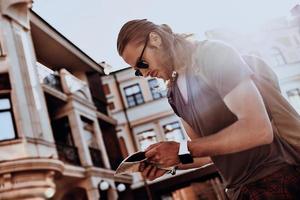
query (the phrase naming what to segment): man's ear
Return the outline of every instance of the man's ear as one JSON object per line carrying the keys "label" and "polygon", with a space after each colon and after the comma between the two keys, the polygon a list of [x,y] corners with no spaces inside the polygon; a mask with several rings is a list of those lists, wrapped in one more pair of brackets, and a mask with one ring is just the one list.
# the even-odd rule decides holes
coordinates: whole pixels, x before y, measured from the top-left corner
{"label": "man's ear", "polygon": [[160,48],[162,44],[162,40],[160,36],[155,32],[150,32],[149,37],[149,42],[150,46],[153,46],[157,48]]}

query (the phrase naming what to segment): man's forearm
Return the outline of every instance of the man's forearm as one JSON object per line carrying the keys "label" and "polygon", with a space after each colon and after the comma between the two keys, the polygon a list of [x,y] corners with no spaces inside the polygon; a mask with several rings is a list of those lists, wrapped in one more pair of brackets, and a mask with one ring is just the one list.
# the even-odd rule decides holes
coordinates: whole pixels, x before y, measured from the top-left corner
{"label": "man's forearm", "polygon": [[212,156],[233,153],[245,150],[261,145],[269,143],[272,141],[272,138],[269,138],[270,132],[269,134],[270,129],[266,128],[258,123],[256,124],[250,123],[249,120],[240,120],[231,125],[217,133],[206,137],[198,138],[188,142],[188,147],[193,157],[199,157]]}

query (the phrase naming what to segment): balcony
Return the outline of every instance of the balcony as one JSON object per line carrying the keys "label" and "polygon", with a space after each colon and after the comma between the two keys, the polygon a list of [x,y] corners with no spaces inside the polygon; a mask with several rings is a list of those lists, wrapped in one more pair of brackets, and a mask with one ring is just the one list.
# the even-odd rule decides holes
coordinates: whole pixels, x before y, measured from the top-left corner
{"label": "balcony", "polygon": [[64,162],[70,164],[79,166],[81,165],[79,157],[77,148],[75,146],[71,146],[64,144],[56,144],[56,146],[58,153],[59,159]]}
{"label": "balcony", "polygon": [[89,147],[89,149],[92,161],[94,166],[102,168],[105,168],[104,165],[102,158],[102,155],[100,150],[98,149],[94,149],[96,148]]}
{"label": "balcony", "polygon": [[40,82],[43,84],[50,86],[50,87],[55,89],[61,92],[63,91],[62,88],[61,80],[59,75],[58,72],[55,72],[43,65],[39,63],[37,63],[38,74]]}

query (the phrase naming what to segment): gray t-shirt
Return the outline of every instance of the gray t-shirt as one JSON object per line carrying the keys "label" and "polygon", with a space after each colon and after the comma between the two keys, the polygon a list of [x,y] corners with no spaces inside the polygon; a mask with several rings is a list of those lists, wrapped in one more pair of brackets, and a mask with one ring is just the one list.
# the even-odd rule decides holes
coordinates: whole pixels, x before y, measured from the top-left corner
{"label": "gray t-shirt", "polygon": [[[240,55],[231,47],[221,42],[208,40],[200,43],[197,52],[197,61],[198,73],[194,73],[193,69],[188,69],[186,75],[188,102],[185,103],[177,85],[176,81],[170,86],[168,94],[168,99],[175,112],[189,124],[201,138],[216,133],[237,121],[237,117],[232,113],[224,103],[223,98],[242,81],[248,78],[252,78],[254,74]],[[278,170],[286,164],[297,164],[294,155],[296,155],[295,151],[288,143],[283,140],[276,134],[274,134],[274,139],[271,144],[259,146],[254,148],[236,153],[215,156],[211,156],[213,161],[229,190],[232,199],[236,199],[239,193],[239,188],[243,185],[254,181],[264,177]],[[284,99],[278,90],[274,90],[270,95],[276,98]],[[283,109],[292,109],[290,106]],[[268,113],[270,117],[273,113]]]}

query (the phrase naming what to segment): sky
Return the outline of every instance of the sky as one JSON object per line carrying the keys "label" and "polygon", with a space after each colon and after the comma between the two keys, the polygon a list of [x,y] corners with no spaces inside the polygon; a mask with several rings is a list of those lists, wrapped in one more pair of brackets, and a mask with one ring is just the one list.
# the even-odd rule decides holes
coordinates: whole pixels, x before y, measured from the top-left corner
{"label": "sky", "polygon": [[104,61],[112,66],[112,70],[118,70],[128,66],[117,53],[116,45],[117,35],[123,24],[132,19],[147,19],[157,24],[167,24],[172,27],[173,32],[182,33],[194,33],[196,38],[200,40],[204,38],[205,31],[220,28],[234,28],[235,30],[248,31],[254,30],[269,20],[289,15],[289,10],[297,4],[300,4],[300,0],[197,0],[97,0],[35,0],[33,4],[33,10],[51,25],[97,62]]}

